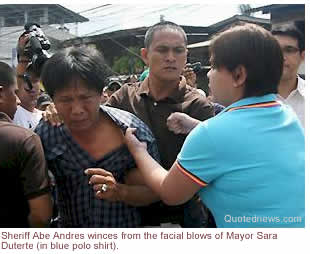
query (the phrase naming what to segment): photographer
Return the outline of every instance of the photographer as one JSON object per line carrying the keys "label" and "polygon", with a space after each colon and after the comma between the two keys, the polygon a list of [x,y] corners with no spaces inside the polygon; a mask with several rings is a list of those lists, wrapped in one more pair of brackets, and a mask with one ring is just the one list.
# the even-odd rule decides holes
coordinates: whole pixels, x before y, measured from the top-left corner
{"label": "photographer", "polygon": [[190,64],[191,63],[186,64],[183,70],[182,75],[185,77],[187,84],[194,88],[196,88],[199,93],[204,96],[206,96],[206,93],[201,89],[197,88],[197,84],[196,81],[197,77],[196,73],[200,71],[201,69],[201,64],[200,62],[196,62],[198,63]]}
{"label": "photographer", "polygon": [[[25,128],[34,130],[34,129],[42,118],[42,111],[37,109],[36,108],[37,102],[40,92],[40,78],[35,73],[32,68],[28,68],[24,74],[17,74],[18,90],[17,94],[21,102],[17,109],[16,113],[13,120],[14,123]],[[30,90],[27,83],[26,78],[31,83],[32,87]]]}
{"label": "photographer", "polygon": [[39,24],[29,23],[25,25],[25,31],[19,38],[17,47],[18,51],[17,79],[18,87],[18,96],[21,102],[17,109],[14,119],[14,123],[23,127],[34,130],[42,117],[42,111],[37,109],[36,108],[38,98],[40,94],[40,73],[43,66],[48,57],[48,55],[44,49],[48,50],[50,46],[49,42],[40,28]]}
{"label": "photographer", "polygon": [[187,84],[191,86],[192,87],[197,88],[196,77],[197,79],[196,74],[191,66],[191,64],[186,64],[183,70],[182,74],[185,78],[187,82]]}

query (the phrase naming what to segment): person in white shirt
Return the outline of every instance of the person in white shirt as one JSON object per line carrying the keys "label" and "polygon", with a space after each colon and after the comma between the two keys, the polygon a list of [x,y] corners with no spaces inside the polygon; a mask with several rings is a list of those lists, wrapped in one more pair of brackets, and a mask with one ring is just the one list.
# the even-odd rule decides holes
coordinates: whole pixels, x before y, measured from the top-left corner
{"label": "person in white shirt", "polygon": [[305,52],[304,35],[297,27],[292,24],[286,24],[272,27],[272,33],[279,43],[282,50],[284,59],[283,70],[282,76],[278,88],[278,98],[283,101],[287,104],[290,105],[297,115],[303,127],[305,126],[305,82],[302,78],[297,75],[298,69],[301,64],[305,58]]}
{"label": "person in white shirt", "polygon": [[[30,67],[25,73],[17,76],[18,84],[18,96],[21,102],[21,103],[18,107],[13,120],[14,123],[25,128],[34,130],[37,125],[41,119],[43,111],[36,109],[37,102],[40,92],[40,78],[36,74]],[[28,83],[31,82],[31,84]]]}

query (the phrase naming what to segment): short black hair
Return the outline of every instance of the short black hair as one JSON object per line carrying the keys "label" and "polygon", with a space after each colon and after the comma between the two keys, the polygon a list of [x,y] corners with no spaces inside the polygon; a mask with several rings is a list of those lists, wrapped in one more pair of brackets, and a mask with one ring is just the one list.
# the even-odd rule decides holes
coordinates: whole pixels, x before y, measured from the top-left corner
{"label": "short black hair", "polygon": [[26,73],[31,76],[31,78],[35,79],[38,78],[39,80],[40,76],[40,72],[36,69],[35,68],[33,64],[30,64],[27,68],[25,72]]}
{"label": "short black hair", "polygon": [[16,82],[16,75],[15,70],[6,63],[4,62],[0,62],[0,85],[3,86],[8,87],[12,85]]}
{"label": "short black hair", "polygon": [[228,71],[233,72],[239,65],[243,65],[247,72],[246,84],[243,97],[262,96],[271,93],[277,93],[278,85],[282,74],[283,66],[283,55],[279,44],[272,34],[264,28],[254,24],[244,24],[232,27],[219,34],[212,40],[209,48],[211,59],[210,59],[212,68],[218,68],[225,67]]}
{"label": "short black hair", "polygon": [[152,42],[154,35],[155,32],[158,31],[169,29],[171,30],[180,32],[182,35],[183,36],[185,45],[187,45],[187,37],[185,32],[182,27],[172,22],[168,21],[164,21],[162,22],[156,23],[156,24],[150,27],[147,31],[145,35],[144,46],[145,48],[149,48]]}
{"label": "short black hair", "polygon": [[81,47],[71,47],[60,51],[54,54],[44,65],[41,76],[42,83],[47,93],[53,98],[55,91],[64,89],[64,88],[69,86],[72,80],[79,79],[83,80],[88,88],[94,90],[100,94],[101,93],[107,78],[108,74],[103,56],[99,51],[91,47],[83,46]]}
{"label": "short black hair", "polygon": [[286,23],[288,24],[276,25],[272,26],[272,28],[271,32],[273,35],[288,36],[293,38],[297,40],[300,52],[303,52],[305,49],[305,42],[304,33],[303,33],[292,23]]}

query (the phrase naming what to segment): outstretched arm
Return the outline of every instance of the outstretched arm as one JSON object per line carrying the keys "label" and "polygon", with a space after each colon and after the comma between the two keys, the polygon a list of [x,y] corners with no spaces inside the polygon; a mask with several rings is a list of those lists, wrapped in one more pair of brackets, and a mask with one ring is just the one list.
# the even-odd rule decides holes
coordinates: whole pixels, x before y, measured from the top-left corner
{"label": "outstretched arm", "polygon": [[49,224],[50,220],[52,216],[52,203],[50,194],[45,194],[28,200],[29,208],[30,212],[28,218],[29,223],[31,227],[47,227]]}
{"label": "outstretched arm", "polygon": [[178,112],[174,112],[168,117],[167,121],[167,125],[168,129],[176,134],[187,134],[193,129],[200,123],[200,121],[196,119],[191,117],[188,115],[184,113]]}
{"label": "outstretched arm", "polygon": [[20,178],[22,179],[24,190],[24,194],[28,201],[29,207],[29,213],[28,220],[31,227],[45,227],[49,225],[50,219],[52,215],[52,203],[47,172],[46,165],[43,149],[39,136],[35,134],[29,137],[23,142],[23,146],[19,152],[23,155],[21,158],[20,163],[21,169],[22,167]]}
{"label": "outstretched arm", "polygon": [[140,171],[146,183],[153,191],[159,195],[161,200],[169,205],[176,205],[184,203],[190,199],[195,193],[199,191],[200,187],[197,183],[192,180],[178,169],[177,163],[174,164],[168,172],[158,164],[148,153],[146,149],[146,145],[137,140],[134,134],[135,129],[128,128],[125,136],[127,145],[131,153],[134,157]]}

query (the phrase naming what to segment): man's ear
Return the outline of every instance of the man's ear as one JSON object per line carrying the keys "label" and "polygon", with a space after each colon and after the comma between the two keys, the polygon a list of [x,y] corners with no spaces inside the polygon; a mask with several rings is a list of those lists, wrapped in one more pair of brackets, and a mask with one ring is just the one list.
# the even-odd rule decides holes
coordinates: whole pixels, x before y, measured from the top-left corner
{"label": "man's ear", "polygon": [[141,56],[145,64],[148,66],[148,52],[147,48],[141,48],[140,52],[141,54]]}
{"label": "man's ear", "polygon": [[244,85],[247,78],[247,72],[246,68],[242,65],[238,65],[232,73],[232,75],[235,81],[234,83],[234,87],[239,87]]}

